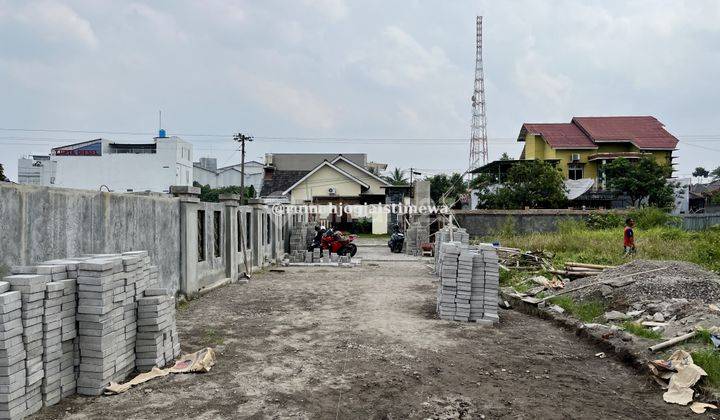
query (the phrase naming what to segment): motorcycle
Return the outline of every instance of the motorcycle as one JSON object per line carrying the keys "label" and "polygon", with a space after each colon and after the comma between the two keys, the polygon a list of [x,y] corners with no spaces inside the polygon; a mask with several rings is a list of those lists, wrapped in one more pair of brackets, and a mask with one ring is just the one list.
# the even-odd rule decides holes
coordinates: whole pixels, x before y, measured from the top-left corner
{"label": "motorcycle", "polygon": [[392,253],[401,253],[403,248],[404,238],[404,234],[396,230],[391,236],[390,240],[388,241],[388,245]]}
{"label": "motorcycle", "polygon": [[328,249],[331,253],[335,253],[340,256],[348,255],[351,257],[355,256],[357,249],[356,245],[352,243],[357,237],[356,235],[350,235],[346,237],[341,236],[337,231],[332,234],[323,236],[321,244],[321,249]]}

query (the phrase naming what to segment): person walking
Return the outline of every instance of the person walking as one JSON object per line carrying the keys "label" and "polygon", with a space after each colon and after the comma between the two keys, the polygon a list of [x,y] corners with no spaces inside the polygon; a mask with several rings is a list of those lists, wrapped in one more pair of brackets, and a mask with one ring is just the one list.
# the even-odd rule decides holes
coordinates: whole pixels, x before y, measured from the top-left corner
{"label": "person walking", "polygon": [[624,256],[628,256],[636,254],[636,250],[634,238],[635,238],[634,233],[635,221],[631,218],[627,218],[626,221],[624,231],[624,237],[623,241],[624,245]]}

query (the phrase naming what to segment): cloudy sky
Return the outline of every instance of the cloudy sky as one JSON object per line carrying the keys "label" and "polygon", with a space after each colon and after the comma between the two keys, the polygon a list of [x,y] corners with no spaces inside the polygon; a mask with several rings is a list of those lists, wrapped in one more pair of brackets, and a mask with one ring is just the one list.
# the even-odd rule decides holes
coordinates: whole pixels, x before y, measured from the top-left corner
{"label": "cloudy sky", "polygon": [[417,1],[407,0],[163,1],[141,2],[102,0],[53,1],[0,1],[0,161],[11,179],[17,179],[17,158],[28,153],[46,153],[54,146],[101,137],[130,142],[148,142],[158,127],[158,110],[163,110],[163,124],[170,134],[179,134],[195,144],[195,156],[216,156],[220,165],[238,162],[229,134],[240,131],[259,137],[249,148],[248,158],[260,160],[266,152],[367,152],[370,159],[403,168],[416,167],[427,173],[466,169],[475,47],[475,14],[484,14],[484,49],[490,157],[495,158],[505,151],[517,157],[522,146],[514,141],[523,122],[568,122],[573,115],[655,115],[679,139],[679,175],[689,174],[695,166],[720,167],[720,1]]}

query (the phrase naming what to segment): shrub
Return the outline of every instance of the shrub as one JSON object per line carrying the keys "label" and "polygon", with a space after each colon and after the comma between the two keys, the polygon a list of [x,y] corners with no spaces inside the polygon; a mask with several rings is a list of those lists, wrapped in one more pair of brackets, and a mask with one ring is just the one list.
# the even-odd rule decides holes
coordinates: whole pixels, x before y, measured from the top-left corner
{"label": "shrub", "polygon": [[594,230],[622,227],[624,223],[624,220],[622,216],[616,213],[604,213],[602,214],[592,214],[588,216],[585,222],[587,227]]}
{"label": "shrub", "polygon": [[679,218],[670,214],[666,211],[655,207],[648,207],[631,211],[627,216],[635,220],[637,227],[643,229],[647,229],[655,227],[677,226],[679,222]]}

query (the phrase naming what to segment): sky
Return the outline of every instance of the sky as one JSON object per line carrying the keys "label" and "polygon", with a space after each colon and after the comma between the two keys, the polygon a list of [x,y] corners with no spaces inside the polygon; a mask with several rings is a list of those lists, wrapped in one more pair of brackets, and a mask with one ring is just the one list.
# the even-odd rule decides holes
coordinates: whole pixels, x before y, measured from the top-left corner
{"label": "sky", "polygon": [[160,0],[148,2],[101,0],[54,1],[0,1],[0,160],[9,179],[17,180],[17,158],[27,154],[48,154],[51,147],[102,137],[123,142],[150,142],[158,127],[158,110],[162,110],[164,129],[194,143],[195,157],[217,157],[219,166],[240,162],[230,135],[239,131],[257,137],[248,147],[247,160],[262,160],[266,152],[367,152],[369,160],[404,169],[413,167],[425,174],[467,170],[475,54],[475,15],[484,15],[483,54],[485,70],[489,154],[491,161],[505,152],[517,158],[523,146],[515,140],[524,122],[569,122],[573,116],[654,115],[680,140],[676,175],[688,176],[696,166],[720,167],[720,1],[533,1],[327,0],[204,1]]}

